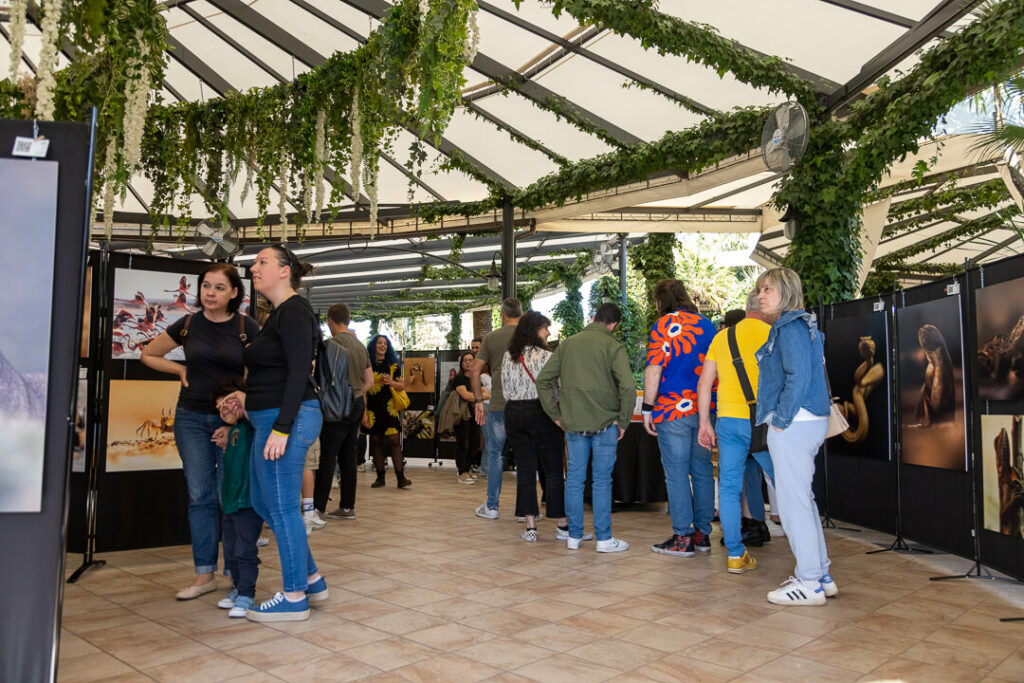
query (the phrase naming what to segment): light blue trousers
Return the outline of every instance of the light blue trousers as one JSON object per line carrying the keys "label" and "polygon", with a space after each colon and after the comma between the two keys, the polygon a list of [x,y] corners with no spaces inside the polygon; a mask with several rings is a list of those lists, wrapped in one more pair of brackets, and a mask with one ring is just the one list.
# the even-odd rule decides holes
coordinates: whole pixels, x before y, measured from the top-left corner
{"label": "light blue trousers", "polygon": [[779,513],[792,552],[796,560],[795,577],[807,585],[817,585],[824,574],[828,573],[830,565],[819,512],[812,489],[816,455],[825,438],[828,420],[823,418],[809,421],[792,422],[789,427],[780,432],[770,427],[768,431],[768,445],[774,471]]}

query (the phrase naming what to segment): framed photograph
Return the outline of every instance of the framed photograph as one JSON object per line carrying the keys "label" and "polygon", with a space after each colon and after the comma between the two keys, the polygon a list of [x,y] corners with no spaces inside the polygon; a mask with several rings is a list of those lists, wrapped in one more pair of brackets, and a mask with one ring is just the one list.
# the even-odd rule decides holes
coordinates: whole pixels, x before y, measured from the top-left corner
{"label": "framed photograph", "polygon": [[[116,268],[114,274],[114,286],[111,329],[112,340],[111,356],[114,360],[139,359],[142,349],[179,318],[199,310],[195,304],[197,275],[190,273],[164,272],[151,270]],[[166,356],[172,360],[184,360],[184,350],[179,347]]]}
{"label": "framed photograph", "polygon": [[2,159],[0,163],[0,203],[4,208],[0,226],[6,243],[0,251],[0,281],[4,286],[3,323],[0,327],[0,386],[3,398],[0,402],[0,512],[24,513],[41,511],[51,337],[51,309],[54,299],[54,270],[58,192],[58,166],[57,162]]}
{"label": "framed photograph", "polygon": [[904,463],[939,468],[966,471],[967,464],[960,296],[951,296],[897,309],[900,397],[899,413],[902,442],[902,459]]}
{"label": "framed photograph", "polygon": [[404,439],[411,439],[432,440],[434,436],[434,412],[431,410],[405,410],[400,413],[401,417],[402,432]]}
{"label": "framed photograph", "polygon": [[436,358],[430,357],[408,357],[404,359],[403,372],[405,385],[407,393],[433,393],[435,389]]}
{"label": "framed photograph", "polygon": [[981,415],[982,431],[980,456],[983,485],[983,524],[985,529],[1005,535],[1024,538],[1024,454],[1022,450],[1022,422],[1024,415]]}
{"label": "framed photograph", "polygon": [[88,408],[88,368],[79,368],[75,423],[73,443],[72,472],[85,472]]}
{"label": "framed photograph", "polygon": [[832,394],[839,397],[839,405],[850,425],[849,429],[828,441],[829,452],[878,459],[891,459],[891,426],[889,349],[890,339],[887,313],[880,311],[866,314],[830,319],[827,328],[825,354]]}
{"label": "framed photograph", "polygon": [[978,349],[976,360],[979,398],[991,400],[1015,400],[1024,399],[1024,278],[1019,278],[975,290],[977,339]]}
{"label": "framed photograph", "polygon": [[106,472],[181,469],[182,465],[174,441],[174,413],[181,383],[175,381],[128,380],[111,380],[109,394],[106,445]]}

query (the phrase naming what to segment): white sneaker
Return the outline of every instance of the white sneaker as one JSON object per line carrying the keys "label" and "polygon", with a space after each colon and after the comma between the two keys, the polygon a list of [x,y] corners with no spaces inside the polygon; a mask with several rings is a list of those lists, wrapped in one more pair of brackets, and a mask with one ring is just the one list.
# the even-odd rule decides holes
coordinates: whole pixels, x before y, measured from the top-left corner
{"label": "white sneaker", "polygon": [[767,519],[767,524],[771,537],[785,537],[786,535],[782,525],[780,522],[775,522]]}
{"label": "white sneaker", "polygon": [[520,535],[525,541],[533,543],[537,542],[538,536],[536,529],[527,529]]}
{"label": "white sneaker", "polygon": [[311,535],[313,528],[311,524],[309,519],[304,517],[304,524],[305,530],[307,537]]}
{"label": "white sneaker", "polygon": [[[556,527],[556,532],[555,539],[561,541],[566,541],[570,539],[568,530],[563,530]],[[579,540],[582,541],[592,540],[594,538],[594,534],[589,532],[585,532]]]}
{"label": "white sneaker", "polygon": [[321,518],[319,512],[315,509],[311,512],[305,513],[304,518],[307,524],[314,529],[320,529],[326,526],[326,522]]}
{"label": "white sneaker", "polygon": [[578,550],[583,539],[581,538],[574,538],[570,536],[567,539],[567,543],[566,547],[570,550]]}
{"label": "white sneaker", "polygon": [[498,509],[494,508],[489,508],[485,503],[478,507],[475,512],[476,516],[487,519],[498,519],[499,515]]}
{"label": "white sneaker", "polygon": [[[517,516],[517,522],[522,523],[526,522],[526,516]],[[535,520],[539,521],[544,519],[543,513],[539,513],[535,516]]]}
{"label": "white sneaker", "polygon": [[260,536],[256,543],[257,548],[267,546],[269,543],[269,538],[265,536]]}
{"label": "white sneaker", "polygon": [[609,553],[614,552],[620,552],[628,550],[629,546],[627,542],[613,537],[607,540],[597,542],[596,551]]}
{"label": "white sneaker", "polygon": [[766,597],[769,602],[779,605],[794,605],[819,606],[826,604],[826,597],[824,589],[821,585],[810,587],[794,577],[789,577],[779,588],[769,592]]}
{"label": "white sneaker", "polygon": [[461,484],[471,485],[476,483],[476,479],[474,479],[470,473],[467,472],[459,475],[458,474],[457,481]]}
{"label": "white sneaker", "polygon": [[838,595],[839,591],[834,579],[828,572],[821,578],[820,583],[826,598],[834,597]]}

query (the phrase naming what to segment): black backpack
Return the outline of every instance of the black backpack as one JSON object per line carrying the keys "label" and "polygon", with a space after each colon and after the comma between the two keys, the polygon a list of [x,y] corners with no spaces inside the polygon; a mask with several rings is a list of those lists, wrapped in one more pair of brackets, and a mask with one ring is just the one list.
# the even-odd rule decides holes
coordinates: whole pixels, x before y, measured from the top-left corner
{"label": "black backpack", "polygon": [[313,379],[315,389],[321,408],[324,422],[337,422],[349,419],[353,414],[355,401],[354,394],[348,375],[348,353],[340,343],[331,338],[326,340],[318,341],[315,350],[315,361]]}

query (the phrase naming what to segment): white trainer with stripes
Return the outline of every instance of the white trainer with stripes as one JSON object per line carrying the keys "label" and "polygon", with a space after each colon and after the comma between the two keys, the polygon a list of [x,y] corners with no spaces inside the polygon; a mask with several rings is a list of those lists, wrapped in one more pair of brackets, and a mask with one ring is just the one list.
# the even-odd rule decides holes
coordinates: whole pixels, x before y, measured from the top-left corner
{"label": "white trainer with stripes", "polygon": [[809,586],[794,577],[789,577],[779,588],[769,592],[766,599],[773,604],[786,606],[790,605],[801,606],[820,606],[826,604],[826,594],[820,584]]}

